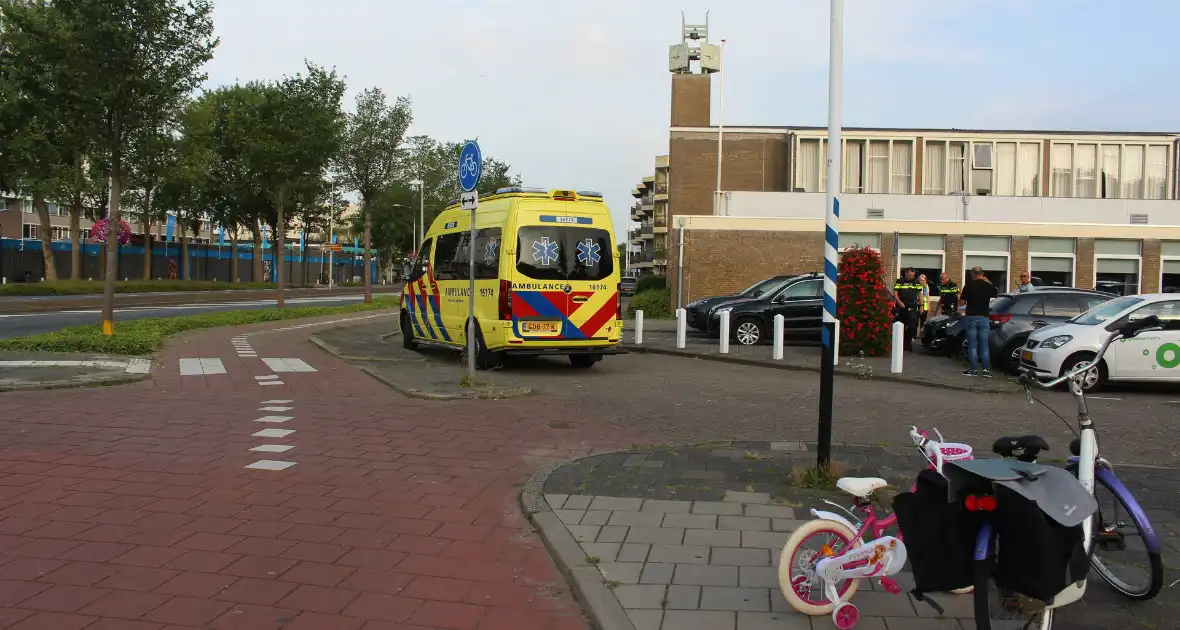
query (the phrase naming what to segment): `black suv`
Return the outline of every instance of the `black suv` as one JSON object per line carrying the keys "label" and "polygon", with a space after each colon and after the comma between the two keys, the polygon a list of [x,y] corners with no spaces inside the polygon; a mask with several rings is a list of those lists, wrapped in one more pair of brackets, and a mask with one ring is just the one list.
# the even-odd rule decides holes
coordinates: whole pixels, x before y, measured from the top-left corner
{"label": "black suv", "polygon": [[821,339],[823,307],[823,277],[818,272],[804,275],[789,277],[771,290],[767,291],[756,297],[737,298],[720,303],[711,308],[708,315],[708,331],[711,336],[718,336],[720,332],[720,314],[727,311],[730,315],[730,334],[739,344],[747,346],[770,342],[772,338],[774,316],[780,314],[784,316],[784,340],[801,341],[812,341]]}
{"label": "black suv", "polygon": [[710,309],[722,303],[734,300],[759,297],[765,293],[777,289],[779,285],[795,277],[788,275],[780,275],[763,280],[747,288],[735,295],[730,295],[710,297],[694,301],[685,306],[687,325],[701,331],[706,331],[708,327]]}
{"label": "black suv", "polygon": [[[1019,351],[1033,331],[1047,325],[1066,321],[1116,296],[1110,293],[1080,289],[1057,287],[1040,287],[1032,291],[1002,293],[991,304],[989,344],[990,355],[994,366],[1014,373],[1019,364]],[[932,352],[951,355],[958,353],[966,356],[966,340],[962,324],[962,317],[957,315],[931,317],[922,330],[921,343]]]}

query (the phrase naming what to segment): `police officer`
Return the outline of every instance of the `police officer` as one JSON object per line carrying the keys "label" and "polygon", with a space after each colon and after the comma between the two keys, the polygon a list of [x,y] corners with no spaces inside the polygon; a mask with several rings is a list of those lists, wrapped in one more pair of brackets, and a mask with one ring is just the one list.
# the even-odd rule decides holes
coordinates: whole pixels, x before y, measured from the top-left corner
{"label": "police officer", "polygon": [[943,315],[951,315],[955,313],[960,289],[956,283],[952,280],[946,272],[943,272],[940,277],[940,310]]}
{"label": "police officer", "polygon": [[896,280],[893,288],[895,304],[895,320],[904,324],[904,347],[906,351],[912,351],[912,342],[917,332],[918,309],[921,296],[922,287],[916,278],[916,271],[912,268],[906,268],[901,277]]}

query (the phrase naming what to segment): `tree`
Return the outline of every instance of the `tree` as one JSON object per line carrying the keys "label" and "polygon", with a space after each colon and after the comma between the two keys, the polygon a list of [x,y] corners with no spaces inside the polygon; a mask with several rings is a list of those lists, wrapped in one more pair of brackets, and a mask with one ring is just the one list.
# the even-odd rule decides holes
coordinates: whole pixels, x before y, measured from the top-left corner
{"label": "tree", "polygon": [[151,279],[152,241],[151,229],[160,221],[166,221],[166,214],[158,203],[153,204],[153,196],[178,170],[178,145],[181,141],[175,120],[164,120],[159,127],[143,127],[128,139],[125,190],[132,192],[123,199],[133,199],[140,205],[139,218],[144,234],[144,259],[143,280]]}
{"label": "tree", "polygon": [[[449,204],[458,199],[461,191],[458,182],[458,165],[462,142],[439,142],[427,136],[415,136],[406,140],[408,155],[403,163],[401,177],[403,181],[417,180],[422,182],[425,207],[424,228],[428,227],[432,219]],[[499,188],[521,185],[520,175],[510,175],[510,165],[484,154],[480,183],[477,189],[481,196],[487,196]]]}
{"label": "tree", "polygon": [[[96,149],[107,159],[110,183],[109,222],[117,225],[120,219],[120,204],[129,142],[144,130],[158,129],[178,110],[186,97],[207,77],[200,69],[211,57],[218,42],[213,36],[211,0],[54,0],[53,5],[68,26],[67,42],[72,55],[55,60],[58,67],[69,65],[65,74],[80,96],[88,116],[85,127],[94,137]],[[113,228],[108,235],[103,317],[103,334],[114,334],[114,300],[116,276],[117,240]]]}
{"label": "tree", "polygon": [[360,195],[363,224],[365,302],[372,302],[372,292],[370,272],[373,222],[373,208],[378,196],[386,192],[396,176],[403,139],[412,119],[410,100],[400,96],[391,106],[380,88],[371,88],[360,93],[356,100],[356,112],[347,118],[343,139],[343,148],[338,161],[338,169],[346,186]]}
{"label": "tree", "polygon": [[381,266],[387,269],[395,261],[399,260],[415,247],[413,240],[413,229],[417,214],[417,193],[415,189],[403,182],[395,182],[375,196],[368,205],[368,213],[358,213],[352,217],[352,230],[356,233],[363,233],[367,222],[371,228],[371,247],[379,253]]}
{"label": "tree", "polygon": [[285,234],[290,215],[288,211],[296,189],[310,178],[324,178],[327,169],[339,151],[344,120],[340,102],[346,86],[334,69],[329,71],[308,62],[306,72],[287,77],[265,89],[266,98],[259,109],[258,129],[263,133],[253,139],[248,150],[255,171],[260,174],[264,188],[269,193],[275,212],[273,223],[276,237],[275,277],[278,289],[277,302],[279,308],[284,308],[283,277]]}
{"label": "tree", "polygon": [[870,247],[854,246],[843,251],[838,269],[837,316],[840,321],[839,336],[839,349],[842,354],[862,354],[868,356],[879,356],[888,352],[890,336],[889,330],[892,313],[891,301],[883,279],[884,268],[880,254]]}

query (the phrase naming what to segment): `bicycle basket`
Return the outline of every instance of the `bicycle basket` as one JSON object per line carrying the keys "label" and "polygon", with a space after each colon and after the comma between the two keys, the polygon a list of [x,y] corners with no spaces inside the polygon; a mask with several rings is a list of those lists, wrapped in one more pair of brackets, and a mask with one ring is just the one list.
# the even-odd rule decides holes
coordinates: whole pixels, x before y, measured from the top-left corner
{"label": "bicycle basket", "polygon": [[967,444],[957,443],[942,443],[937,447],[942,456],[944,461],[948,462],[953,461],[963,461],[973,459],[973,450],[971,446]]}

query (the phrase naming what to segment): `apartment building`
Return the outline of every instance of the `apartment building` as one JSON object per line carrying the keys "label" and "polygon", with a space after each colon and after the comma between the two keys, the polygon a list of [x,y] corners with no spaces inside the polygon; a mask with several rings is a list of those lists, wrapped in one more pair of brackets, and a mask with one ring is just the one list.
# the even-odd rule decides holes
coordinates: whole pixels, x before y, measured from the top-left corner
{"label": "apartment building", "polygon": [[[41,221],[35,210],[31,199],[11,193],[0,192],[0,238],[11,239],[40,240],[41,236]],[[48,207],[51,225],[51,241],[71,242],[68,206],[49,202]],[[215,227],[206,217],[201,223],[199,233],[187,236],[192,243],[208,244],[217,236],[214,232]],[[93,221],[83,216],[80,223],[81,237],[83,241],[89,240]],[[155,241],[163,241],[167,234],[166,225],[154,225],[151,232]],[[135,238],[139,240],[143,239],[143,225],[128,220]],[[179,238],[179,233],[173,233],[174,240]]]}
{"label": "apartment building", "polygon": [[641,274],[666,275],[667,267],[668,197],[668,155],[655,157],[654,174],[643,178],[639,185],[633,189],[632,194],[636,199],[631,210],[631,219],[638,223],[638,227],[629,232],[629,242],[635,249],[630,255],[630,266]]}
{"label": "apartment building", "polygon": [[[1020,272],[1029,271],[1040,284],[1100,288],[1122,293],[1180,290],[1180,201],[1177,197],[1180,133],[1160,132],[850,128],[843,128],[840,244],[865,244],[881,251],[889,276],[911,265],[934,279],[943,271],[960,282],[968,268],[980,265],[1001,288],[1013,289]],[[823,270],[827,146],[827,128],[814,126],[725,126],[721,131],[721,191],[717,191],[718,127],[710,125],[710,72],[672,72],[667,211],[671,217],[669,259],[677,262],[679,242],[683,242],[683,265],[673,264],[668,273],[674,296],[685,303],[698,297],[732,292],[770,275]]]}

